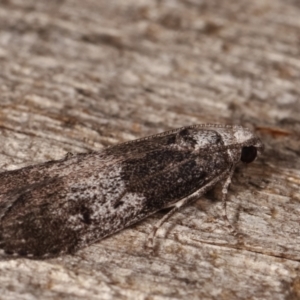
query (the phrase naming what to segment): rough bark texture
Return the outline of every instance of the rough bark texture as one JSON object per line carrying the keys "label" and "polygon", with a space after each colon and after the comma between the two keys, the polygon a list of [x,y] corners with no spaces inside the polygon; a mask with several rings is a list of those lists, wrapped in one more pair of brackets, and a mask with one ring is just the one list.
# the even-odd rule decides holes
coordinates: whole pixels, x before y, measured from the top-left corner
{"label": "rough bark texture", "polygon": [[151,226],[162,217],[161,213],[85,249],[75,255],[46,260],[12,259],[0,261],[0,299],[250,299],[299,299],[300,295],[300,104],[300,4],[294,0],[239,1],[195,0],[176,1],[130,0],[123,1],[75,0],[56,1],[40,0],[7,0],[0,3],[0,169],[3,171],[63,157],[67,152],[84,152],[181,126],[199,123],[241,124],[255,129],[265,144],[265,151],[256,162],[246,167],[242,166],[235,173],[228,197],[228,213],[231,221],[242,235],[236,238],[224,226],[221,206],[218,187],[192,206],[187,207],[166,223],[158,236],[153,253],[144,248]]}

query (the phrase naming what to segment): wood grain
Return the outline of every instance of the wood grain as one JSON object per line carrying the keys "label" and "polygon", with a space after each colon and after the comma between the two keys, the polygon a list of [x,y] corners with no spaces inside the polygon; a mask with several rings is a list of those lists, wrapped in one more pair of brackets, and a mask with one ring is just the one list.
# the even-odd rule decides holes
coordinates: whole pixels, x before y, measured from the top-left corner
{"label": "wood grain", "polygon": [[221,217],[220,186],[191,206],[187,207],[167,222],[159,233],[153,253],[144,248],[152,225],[163,216],[163,212],[83,250],[74,255],[48,260],[9,259],[0,261],[0,299],[271,299],[298,299],[300,295],[300,99],[300,52],[299,48],[300,6],[297,1],[283,0],[248,1],[186,0],[178,1],[129,0],[125,1],[73,0],[55,1],[7,0],[0,4],[0,171],[8,170],[63,157],[69,152],[85,152],[182,126],[200,123],[240,124],[254,129],[264,142],[265,152],[252,164],[237,168],[228,196],[228,212],[230,220],[241,234],[238,238],[228,232]]}

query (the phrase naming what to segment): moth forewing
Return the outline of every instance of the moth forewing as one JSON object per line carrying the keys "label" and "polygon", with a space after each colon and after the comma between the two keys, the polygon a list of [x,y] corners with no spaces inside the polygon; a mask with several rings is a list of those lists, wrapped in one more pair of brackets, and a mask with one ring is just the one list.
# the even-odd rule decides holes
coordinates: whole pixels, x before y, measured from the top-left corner
{"label": "moth forewing", "polygon": [[222,200],[226,219],[225,202],[227,191],[235,166],[239,161],[250,162],[254,160],[258,149],[262,147],[260,140],[250,130],[237,126],[205,125],[194,125],[173,130],[141,139],[117,145],[98,152],[68,156],[64,159],[45,163],[13,171],[0,173],[0,248],[7,254],[36,257],[56,256],[65,253],[71,253],[131,225],[163,208],[173,206],[172,210],[159,221],[153,229],[148,241],[151,245],[157,229],[174,213],[183,206],[197,199],[218,182],[224,180]]}

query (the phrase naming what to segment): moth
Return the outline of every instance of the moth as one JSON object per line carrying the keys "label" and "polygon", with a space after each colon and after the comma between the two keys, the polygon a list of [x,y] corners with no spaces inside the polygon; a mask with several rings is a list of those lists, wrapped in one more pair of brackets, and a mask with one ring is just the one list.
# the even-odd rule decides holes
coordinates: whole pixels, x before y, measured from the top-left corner
{"label": "moth", "polygon": [[155,225],[149,237],[149,244],[153,243],[157,229],[170,217],[183,206],[198,199],[217,183],[223,181],[222,200],[226,219],[226,194],[236,165],[240,162],[249,163],[253,161],[262,147],[261,141],[251,130],[238,126],[206,125],[195,125],[177,129],[110,147],[98,152],[69,155],[60,160],[47,162],[12,171],[0,172],[0,248],[4,254],[33,257],[51,257],[74,252],[139,221],[162,209],[171,207],[170,211]]}

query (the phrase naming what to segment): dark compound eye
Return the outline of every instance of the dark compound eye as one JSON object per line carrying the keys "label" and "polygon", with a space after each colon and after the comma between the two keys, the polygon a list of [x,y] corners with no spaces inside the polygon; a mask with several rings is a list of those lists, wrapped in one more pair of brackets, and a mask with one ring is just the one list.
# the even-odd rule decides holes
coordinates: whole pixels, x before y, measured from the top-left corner
{"label": "dark compound eye", "polygon": [[243,147],[242,150],[241,157],[241,161],[245,163],[251,163],[255,159],[257,155],[257,151],[256,147],[252,146],[248,146],[250,147]]}

